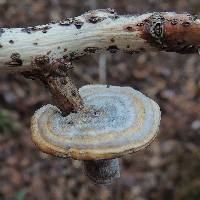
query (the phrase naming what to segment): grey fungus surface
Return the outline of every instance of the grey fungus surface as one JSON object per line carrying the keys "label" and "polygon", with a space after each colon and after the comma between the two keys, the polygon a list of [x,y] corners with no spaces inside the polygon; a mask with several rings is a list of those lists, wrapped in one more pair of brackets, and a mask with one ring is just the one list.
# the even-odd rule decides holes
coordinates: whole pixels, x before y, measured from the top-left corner
{"label": "grey fungus surface", "polygon": [[100,85],[87,85],[79,89],[79,92],[86,106],[90,108],[88,112],[80,111],[76,113],[71,113],[64,118],[57,107],[50,105],[43,106],[42,108],[35,112],[31,122],[31,129],[33,142],[44,152],[57,156],[64,157],[70,157],[81,160],[93,160],[117,158],[125,154],[137,151],[149,145],[157,135],[161,115],[159,107],[156,103],[141,93],[129,87],[123,87]]}

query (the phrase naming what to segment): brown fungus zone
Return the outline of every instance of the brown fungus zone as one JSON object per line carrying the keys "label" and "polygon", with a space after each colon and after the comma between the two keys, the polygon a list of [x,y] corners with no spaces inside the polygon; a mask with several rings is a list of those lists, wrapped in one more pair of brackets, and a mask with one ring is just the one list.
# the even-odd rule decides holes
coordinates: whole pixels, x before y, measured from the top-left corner
{"label": "brown fungus zone", "polygon": [[137,26],[140,33],[140,37],[144,39],[148,43],[159,50],[164,51],[173,51],[179,53],[185,54],[190,53],[197,53],[200,46],[200,25],[194,22],[198,19],[188,14],[187,15],[183,14],[179,14],[169,15],[161,13],[153,13],[150,17],[142,22],[142,26]]}

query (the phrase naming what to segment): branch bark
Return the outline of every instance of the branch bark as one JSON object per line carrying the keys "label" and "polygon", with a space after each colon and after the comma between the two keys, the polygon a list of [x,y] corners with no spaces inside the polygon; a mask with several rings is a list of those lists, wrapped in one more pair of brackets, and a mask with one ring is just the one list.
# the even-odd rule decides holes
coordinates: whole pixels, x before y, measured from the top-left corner
{"label": "branch bark", "polygon": [[146,51],[167,51],[181,53],[197,53],[200,46],[200,19],[196,16],[191,15],[186,13],[182,14],[177,14],[173,12],[159,12],[143,14],[138,16],[121,16],[111,9],[107,9],[103,10],[98,10],[90,11],[80,16],[73,18],[68,18],[58,23],[52,22],[46,25],[24,28],[0,28],[0,71],[9,72],[21,72],[30,71],[35,68],[35,58],[43,56],[49,58],[50,62],[60,59],[72,60],[84,55],[98,53],[106,51],[113,53],[117,51],[123,51],[131,54]]}
{"label": "branch bark", "polygon": [[41,56],[43,57],[38,57],[35,59],[34,66],[38,67],[31,71],[27,71],[22,73],[26,78],[30,78],[35,79],[37,78],[43,82],[44,84],[49,90],[52,95],[54,102],[59,109],[61,110],[64,115],[66,115],[72,112],[77,112],[81,110],[87,111],[87,107],[85,106],[76,86],[75,85],[70,77],[69,72],[68,72],[72,67],[70,62],[63,59],[61,59],[58,61],[53,61],[51,64],[49,58],[47,57]]}

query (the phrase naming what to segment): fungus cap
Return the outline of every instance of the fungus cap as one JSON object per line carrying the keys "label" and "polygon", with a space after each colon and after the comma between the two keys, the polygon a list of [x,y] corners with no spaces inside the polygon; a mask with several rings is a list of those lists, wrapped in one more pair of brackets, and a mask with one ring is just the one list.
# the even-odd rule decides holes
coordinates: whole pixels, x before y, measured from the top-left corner
{"label": "fungus cap", "polygon": [[141,93],[129,87],[124,87],[100,85],[87,85],[79,89],[80,94],[83,99],[85,105],[90,108],[90,112],[80,111],[76,113],[71,113],[64,117],[61,112],[57,107],[51,105],[47,105],[36,111],[32,119],[31,123],[32,141],[38,146],[41,151],[57,156],[64,157],[70,157],[81,160],[93,160],[113,158],[119,157],[125,154],[137,151],[144,148],[151,143],[156,136],[159,127],[160,119],[160,110],[158,105],[152,100]]}

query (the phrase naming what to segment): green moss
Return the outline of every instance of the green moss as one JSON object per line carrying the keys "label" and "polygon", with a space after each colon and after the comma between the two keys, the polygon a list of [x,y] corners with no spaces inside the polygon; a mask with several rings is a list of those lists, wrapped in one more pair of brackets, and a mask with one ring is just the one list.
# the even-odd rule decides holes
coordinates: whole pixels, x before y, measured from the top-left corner
{"label": "green moss", "polygon": [[3,133],[8,132],[17,133],[15,134],[19,133],[20,128],[20,124],[16,121],[11,118],[9,114],[9,111],[5,110],[1,110],[0,113],[0,134]]}
{"label": "green moss", "polygon": [[11,125],[11,123],[7,114],[8,113],[4,111],[0,111],[0,130],[2,130],[6,127],[10,127]]}
{"label": "green moss", "polygon": [[18,192],[17,192],[15,196],[15,200],[24,200],[25,198],[25,193],[22,191]]}

